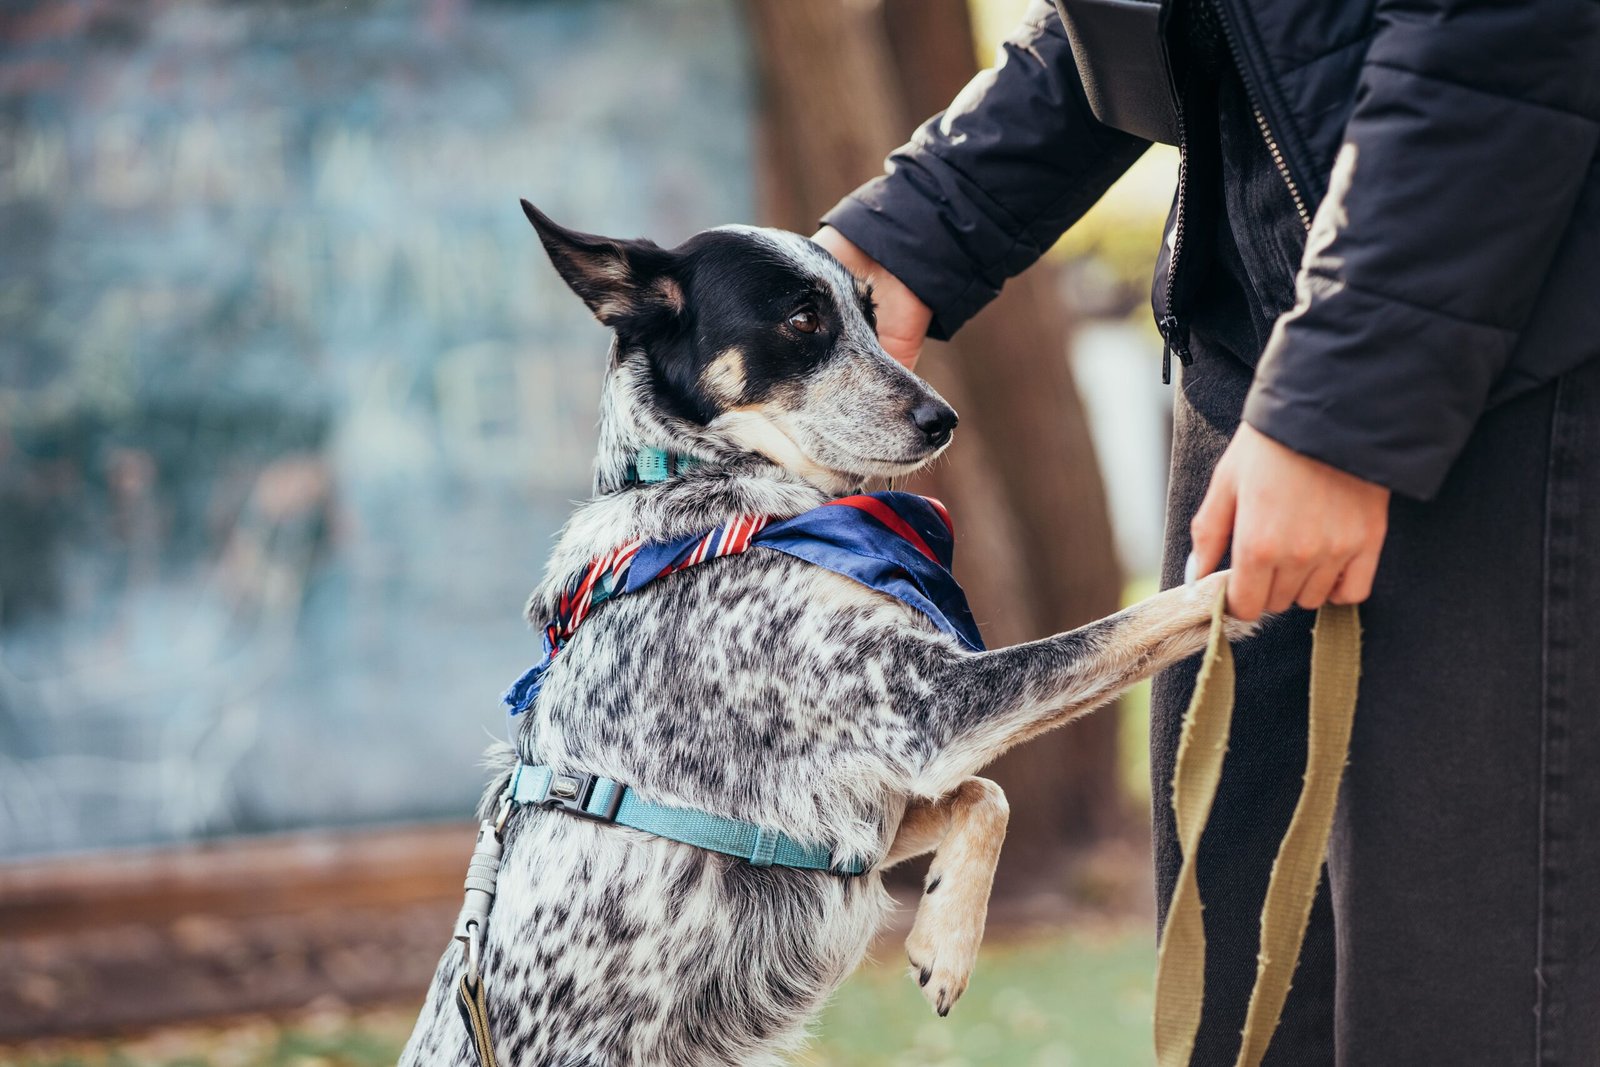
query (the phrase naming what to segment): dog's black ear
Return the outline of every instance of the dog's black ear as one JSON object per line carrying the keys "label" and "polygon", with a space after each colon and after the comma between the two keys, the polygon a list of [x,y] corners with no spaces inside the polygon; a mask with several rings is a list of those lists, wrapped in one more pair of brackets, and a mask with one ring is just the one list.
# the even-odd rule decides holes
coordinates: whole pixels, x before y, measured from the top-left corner
{"label": "dog's black ear", "polygon": [[556,270],[603,324],[618,329],[678,315],[684,308],[683,289],[672,273],[674,255],[648,240],[624,240],[582,233],[560,226],[525,199],[520,202]]}

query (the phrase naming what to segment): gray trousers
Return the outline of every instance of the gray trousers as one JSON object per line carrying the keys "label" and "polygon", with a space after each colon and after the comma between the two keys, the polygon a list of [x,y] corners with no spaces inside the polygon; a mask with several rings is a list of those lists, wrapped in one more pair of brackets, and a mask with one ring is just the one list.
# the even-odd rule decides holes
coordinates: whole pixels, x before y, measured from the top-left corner
{"label": "gray trousers", "polygon": [[[1600,1064],[1600,365],[1598,360],[1486,414],[1437,499],[1425,504],[1397,497],[1372,599],[1362,608],[1365,642],[1361,692],[1329,860],[1295,983],[1266,1062],[1273,1065],[1499,1067]],[[1237,650],[1238,692],[1231,746],[1198,866],[1208,945],[1206,1003],[1194,1066],[1233,1065],[1256,964],[1259,910],[1273,858],[1298,793],[1304,761],[1311,614],[1296,609]],[[1201,342],[1185,374],[1175,422],[1164,584],[1178,583],[1189,548],[1188,524],[1239,418],[1251,372],[1238,360]],[[1170,804],[1170,782],[1180,723],[1197,671],[1192,660],[1158,677],[1151,711],[1156,875],[1162,921],[1180,863]]]}

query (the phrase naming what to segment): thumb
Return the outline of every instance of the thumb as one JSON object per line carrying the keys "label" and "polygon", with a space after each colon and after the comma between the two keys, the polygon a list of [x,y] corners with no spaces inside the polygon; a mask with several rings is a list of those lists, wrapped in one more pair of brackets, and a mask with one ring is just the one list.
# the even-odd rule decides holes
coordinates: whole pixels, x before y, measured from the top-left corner
{"label": "thumb", "polygon": [[1237,502],[1236,489],[1229,465],[1219,464],[1214,473],[1206,495],[1191,522],[1190,528],[1192,547],[1185,576],[1186,582],[1207,576],[1217,569],[1230,544]]}

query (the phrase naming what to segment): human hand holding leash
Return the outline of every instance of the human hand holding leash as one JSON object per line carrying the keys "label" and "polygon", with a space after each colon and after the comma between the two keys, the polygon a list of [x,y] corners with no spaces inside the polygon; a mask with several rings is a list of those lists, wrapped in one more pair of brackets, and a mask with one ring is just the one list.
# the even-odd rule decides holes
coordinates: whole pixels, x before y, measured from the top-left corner
{"label": "human hand holding leash", "polygon": [[1192,551],[1185,580],[1203,577],[1215,570],[1232,542],[1232,569],[1228,589],[1228,614],[1252,621],[1264,613],[1282,612],[1294,604],[1313,610],[1324,603],[1357,604],[1368,598],[1386,531],[1390,491],[1284,446],[1243,423],[1214,471],[1206,496],[1191,524]]}
{"label": "human hand holding leash", "polygon": [[884,348],[896,361],[913,370],[919,357],[932,317],[931,310],[901,281],[832,227],[823,226],[812,238],[852,272],[872,283],[877,310],[877,333]]}

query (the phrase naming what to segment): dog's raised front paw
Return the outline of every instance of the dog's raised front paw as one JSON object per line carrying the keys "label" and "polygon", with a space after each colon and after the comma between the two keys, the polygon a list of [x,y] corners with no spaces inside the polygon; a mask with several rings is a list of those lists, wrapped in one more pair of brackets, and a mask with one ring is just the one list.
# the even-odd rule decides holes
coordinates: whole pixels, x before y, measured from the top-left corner
{"label": "dog's raised front paw", "polygon": [[928,884],[920,903],[906,946],[913,979],[917,981],[925,998],[940,1017],[946,1016],[967,988],[982,940],[986,916],[987,892],[975,902],[956,885],[946,885],[938,875],[930,874]]}
{"label": "dog's raised front paw", "polygon": [[[1227,582],[1229,571],[1221,570],[1183,586],[1189,593],[1189,601],[1196,609],[1205,613],[1209,626],[1209,617],[1217,597]],[[1264,615],[1259,620],[1247,621],[1225,615],[1224,626],[1225,635],[1230,642],[1237,642],[1254,636],[1271,616]]]}

